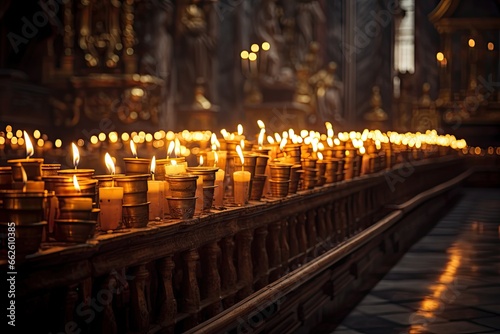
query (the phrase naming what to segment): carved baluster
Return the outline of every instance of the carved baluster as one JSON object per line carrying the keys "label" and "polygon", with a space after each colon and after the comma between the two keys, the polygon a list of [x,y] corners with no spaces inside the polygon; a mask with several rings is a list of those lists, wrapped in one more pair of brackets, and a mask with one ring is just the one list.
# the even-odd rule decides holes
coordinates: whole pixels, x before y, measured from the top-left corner
{"label": "carved baluster", "polygon": [[100,333],[116,333],[118,332],[116,319],[113,308],[113,302],[114,296],[117,290],[118,284],[117,274],[115,270],[109,274],[105,281],[103,285],[103,289],[99,291],[97,296],[97,300],[103,307],[103,314],[101,328]]}
{"label": "carved baluster", "polygon": [[288,220],[289,243],[290,254],[290,258],[293,258],[297,256],[299,252],[298,240],[297,235],[298,235],[297,230],[297,225],[298,221],[296,216],[290,216]]}
{"label": "carved baluster", "polygon": [[341,207],[342,209],[341,203],[341,199],[338,199],[334,204],[334,209],[335,207],[334,213],[335,217],[334,222],[336,227],[337,235],[337,242],[341,242],[345,240],[345,231],[343,223],[344,223],[343,218],[342,220]]}
{"label": "carved baluster", "polygon": [[306,224],[307,218],[305,214],[304,213],[300,213],[297,217],[297,232],[298,248],[300,256],[299,255],[298,262],[300,263],[304,263],[307,253],[307,243]]}
{"label": "carved baluster", "polygon": [[269,265],[267,252],[266,247],[266,241],[268,233],[267,226],[263,226],[256,229],[254,235],[254,240],[252,244],[253,262],[254,272],[254,276],[257,280],[255,286],[256,290],[260,289],[268,284],[268,275]]}
{"label": "carved baluster", "polygon": [[288,261],[290,257],[290,252],[289,241],[288,243],[289,235],[288,222],[285,218],[281,222],[281,234],[280,238],[281,242],[281,256],[282,266],[281,275],[285,274],[288,270]]}
{"label": "carved baluster", "polygon": [[269,267],[271,268],[270,281],[274,281],[280,277],[282,270],[281,261],[282,263],[281,252],[281,246],[280,242],[281,236],[281,220],[273,223],[269,224],[269,235],[267,239],[267,249],[269,261]]}
{"label": "carved baluster", "polygon": [[253,237],[251,230],[245,230],[237,234],[237,247],[238,269],[238,273],[239,283],[243,284],[243,286],[238,293],[238,298],[241,299],[245,298],[253,292],[253,272],[251,252],[251,245]]}
{"label": "carved baluster", "polygon": [[343,237],[343,241],[349,237],[349,230],[347,212],[347,199],[348,198],[344,197],[340,200],[339,206],[340,204],[340,211],[339,209],[340,216],[340,220],[342,228],[343,234],[342,232]]}
{"label": "carved baluster", "polygon": [[193,314],[193,316],[188,319],[185,324],[186,330],[198,324],[197,313],[200,307],[200,294],[196,274],[197,263],[199,259],[199,255],[197,249],[191,249],[182,253],[182,268],[183,272],[182,287],[182,297],[181,304],[183,312]]}
{"label": "carved baluster", "polygon": [[146,264],[141,264],[134,268],[133,271],[134,278],[131,285],[131,313],[130,311],[131,319],[131,330],[139,332],[146,332],[149,327],[149,312],[148,303],[146,295],[146,283],[149,273],[146,268]]}
{"label": "carved baluster", "polygon": [[332,216],[333,212],[333,202],[332,204],[331,202],[327,204],[325,214],[324,212],[325,223],[327,238],[332,241],[335,240],[335,229],[334,229]]}
{"label": "carved baluster", "polygon": [[65,303],[64,320],[64,324],[67,324],[71,322],[74,322],[74,317],[76,304],[78,300],[78,284],[73,284],[69,286],[68,285],[65,295]]}
{"label": "carved baluster", "polygon": [[177,302],[174,295],[173,286],[173,272],[175,265],[172,256],[167,256],[159,260],[158,269],[161,275],[161,286],[160,293],[164,293],[161,297],[161,301],[159,315],[159,322],[162,327],[169,327],[174,325],[175,317],[177,310]]}
{"label": "carved baluster", "polygon": [[[237,275],[236,270],[234,264],[234,244],[233,237],[229,236],[222,239],[220,243],[221,247],[221,272],[220,270],[221,278],[221,285],[223,292],[232,291],[236,285],[237,279]],[[234,295],[231,295],[224,299],[223,303],[225,308],[231,307],[234,303]]]}
{"label": "carved baluster", "polygon": [[221,280],[219,275],[219,271],[217,263],[217,260],[220,250],[217,242],[211,242],[203,247],[202,250],[203,258],[201,262],[202,268],[202,298],[211,300],[215,300],[215,302],[206,308],[206,317],[213,317],[222,311],[222,305],[220,300],[221,296]]}
{"label": "carved baluster", "polygon": [[316,248],[318,240],[317,236],[316,219],[316,210],[312,209],[307,212],[307,217],[306,226],[308,241],[308,248],[311,249],[311,254],[314,258],[316,255]]}
{"label": "carved baluster", "polygon": [[326,220],[325,216],[326,212],[326,207],[322,206],[317,209],[317,217],[318,215],[317,222],[317,231],[318,235],[321,240],[325,240],[328,239],[328,233],[326,224]]}

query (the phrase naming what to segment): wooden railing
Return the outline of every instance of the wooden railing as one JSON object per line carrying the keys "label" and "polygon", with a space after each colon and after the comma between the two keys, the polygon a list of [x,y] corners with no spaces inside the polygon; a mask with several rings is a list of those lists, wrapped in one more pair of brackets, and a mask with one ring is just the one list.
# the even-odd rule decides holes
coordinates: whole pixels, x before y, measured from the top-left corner
{"label": "wooden railing", "polygon": [[[17,305],[19,326],[36,323],[40,333],[127,333],[183,332],[203,323],[273,282],[359,234],[387,213],[387,205],[401,203],[409,196],[458,175],[462,170],[463,160],[454,156],[397,164],[393,169],[300,192],[282,199],[253,202],[248,206],[217,211],[189,220],[169,220],[162,222],[150,222],[147,228],[126,230],[121,233],[103,234],[82,245],[46,244],[44,250],[29,257],[17,265]],[[1,266],[6,270],[6,264],[2,261]]]}

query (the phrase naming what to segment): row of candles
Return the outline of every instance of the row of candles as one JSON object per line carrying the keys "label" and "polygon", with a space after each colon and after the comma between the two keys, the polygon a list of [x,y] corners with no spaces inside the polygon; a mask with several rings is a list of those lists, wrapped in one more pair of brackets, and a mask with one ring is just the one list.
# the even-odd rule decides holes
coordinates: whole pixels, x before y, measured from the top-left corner
{"label": "row of candles", "polygon": [[[248,201],[252,175],[245,168],[245,155],[265,152],[269,160],[269,164],[282,163],[292,164],[294,157],[287,155],[287,146],[301,146],[307,157],[320,160],[324,158],[322,152],[329,149],[350,148],[345,150],[344,155],[355,154],[363,156],[362,164],[369,156],[367,149],[368,142],[376,150],[381,150],[383,145],[394,145],[416,150],[431,150],[437,147],[450,147],[454,149],[462,149],[466,147],[466,142],[449,135],[439,135],[434,130],[423,133],[404,133],[391,132],[383,133],[377,130],[358,132],[340,132],[335,136],[332,125],[328,122],[325,123],[326,133],[303,130],[296,133],[293,129],[267,136],[265,125],[262,121],[257,121],[260,130],[255,144],[245,138],[242,125],[238,125],[236,132],[221,131],[223,139],[219,140],[212,132],[210,143],[210,150],[199,153],[196,168],[214,170],[213,201],[215,207],[222,207],[225,199],[237,205],[245,205]],[[151,159],[139,158],[134,140],[130,140],[130,149],[133,157],[124,158],[127,174],[148,174],[147,189],[148,220],[163,219],[169,208],[169,176],[192,174],[193,166],[189,167],[184,158],[177,158],[180,145],[179,139],[175,139],[169,144],[166,159],[156,159],[155,155]],[[117,228],[122,220],[124,189],[114,182],[124,175],[117,175],[113,158],[106,152],[104,160],[112,181],[111,185],[98,187],[101,230],[112,230]],[[80,158],[78,147],[72,143],[74,169],[60,170],[58,174],[73,176],[75,185],[83,174],[93,175],[94,170],[86,169],[78,169]],[[43,159],[33,157],[33,148],[28,134],[24,133],[27,154],[26,159],[11,160],[10,163],[20,164],[24,170],[43,163]],[[203,176],[197,180],[196,205],[196,213],[203,213]],[[35,191],[44,189],[44,181],[31,179],[23,182],[23,191]],[[229,154],[233,159],[236,155],[240,161],[241,170],[235,170],[233,165],[228,174],[227,158]],[[72,204],[80,210],[92,208],[91,199],[76,201]],[[245,147],[253,145],[254,152],[245,151]],[[231,195],[227,196],[228,184],[231,184]],[[221,142],[225,145],[225,149],[221,150]],[[263,144],[266,137],[267,143]]]}

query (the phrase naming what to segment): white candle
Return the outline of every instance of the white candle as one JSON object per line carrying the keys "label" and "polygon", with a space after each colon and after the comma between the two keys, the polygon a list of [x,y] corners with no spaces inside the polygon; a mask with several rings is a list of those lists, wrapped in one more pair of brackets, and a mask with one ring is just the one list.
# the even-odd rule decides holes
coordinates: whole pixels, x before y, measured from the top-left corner
{"label": "white candle", "polygon": [[112,230],[118,228],[122,219],[123,191],[123,187],[100,187],[99,190],[100,219],[101,229],[103,231]]}
{"label": "white candle", "polygon": [[174,164],[169,165],[165,164],[165,175],[168,175],[181,174],[186,172],[186,165],[183,163],[179,163],[177,164],[173,159],[172,162]]}
{"label": "white candle", "polygon": [[201,175],[200,174],[197,180],[197,186],[195,195],[197,198],[196,197],[195,210],[195,214],[198,215],[202,213],[203,211],[203,176]]}
{"label": "white candle", "polygon": [[234,200],[235,204],[239,205],[243,205],[248,202],[249,194],[249,188],[251,176],[251,173],[247,171],[237,171],[233,173],[234,189]]}
{"label": "white candle", "polygon": [[164,197],[165,189],[165,181],[160,181],[148,180],[148,190],[147,194],[148,202],[150,202],[149,207],[149,220],[163,219],[164,215],[164,207],[165,195]]}
{"label": "white candle", "polygon": [[215,186],[216,186],[215,190],[214,199],[214,205],[219,207],[224,205],[223,204],[224,187],[224,183],[225,171],[221,169],[219,169],[216,173]]}

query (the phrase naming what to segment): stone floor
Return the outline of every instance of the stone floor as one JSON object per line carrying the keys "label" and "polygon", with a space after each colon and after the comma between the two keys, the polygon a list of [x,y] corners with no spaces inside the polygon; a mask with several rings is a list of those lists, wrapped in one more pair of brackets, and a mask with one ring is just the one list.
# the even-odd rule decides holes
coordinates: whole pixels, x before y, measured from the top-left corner
{"label": "stone floor", "polygon": [[380,334],[401,333],[500,333],[500,189],[465,188],[461,201],[433,228],[431,232],[412,247],[407,253],[366,296],[335,330],[334,334],[361,333]]}

